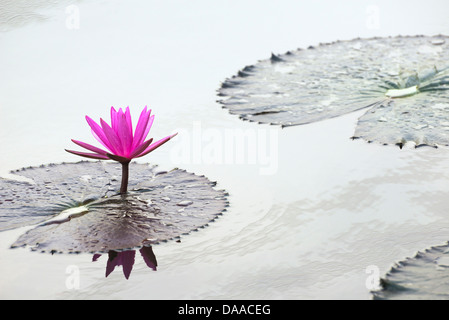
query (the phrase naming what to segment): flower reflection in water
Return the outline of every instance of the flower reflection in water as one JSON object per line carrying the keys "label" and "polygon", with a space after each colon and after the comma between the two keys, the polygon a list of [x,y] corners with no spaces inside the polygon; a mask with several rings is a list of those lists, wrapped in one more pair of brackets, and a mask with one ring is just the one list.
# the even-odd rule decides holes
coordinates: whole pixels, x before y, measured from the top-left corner
{"label": "flower reflection in water", "polygon": [[[116,266],[122,266],[124,275],[127,280],[131,273],[135,260],[135,256],[136,250],[118,251],[110,250],[108,253],[108,259],[106,267],[106,272],[105,276],[108,277],[108,275],[112,273]],[[151,246],[143,246],[139,251],[144,261],[147,266],[155,271],[157,270],[157,261]],[[97,261],[101,254],[95,254],[92,260],[93,262]]]}

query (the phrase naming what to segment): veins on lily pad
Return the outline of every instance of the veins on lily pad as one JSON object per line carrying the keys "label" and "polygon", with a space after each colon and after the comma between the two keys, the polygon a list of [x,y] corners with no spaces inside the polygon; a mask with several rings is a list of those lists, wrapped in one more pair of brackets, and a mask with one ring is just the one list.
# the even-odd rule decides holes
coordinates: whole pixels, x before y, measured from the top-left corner
{"label": "veins on lily pad", "polygon": [[218,92],[222,106],[245,120],[276,125],[285,127],[310,123],[336,117],[367,108],[367,112],[358,120],[353,138],[362,138],[370,142],[403,145],[410,142],[417,146],[424,145],[434,146],[449,145],[449,94],[449,36],[403,36],[384,38],[358,39],[322,44],[318,46],[290,51],[282,55],[272,55],[270,59],[262,60],[239,71],[237,75],[223,82]]}

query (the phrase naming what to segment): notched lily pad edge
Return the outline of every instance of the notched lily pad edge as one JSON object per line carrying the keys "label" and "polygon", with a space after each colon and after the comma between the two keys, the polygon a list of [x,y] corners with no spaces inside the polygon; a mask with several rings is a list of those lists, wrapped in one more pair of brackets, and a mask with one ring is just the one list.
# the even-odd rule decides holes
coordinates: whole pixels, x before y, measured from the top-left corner
{"label": "notched lily pad edge", "polygon": [[403,292],[408,291],[410,292],[415,290],[403,286],[390,280],[387,278],[395,273],[400,272],[401,268],[405,267],[408,265],[413,264],[413,260],[422,259],[428,257],[424,254],[434,251],[443,253],[447,250],[449,245],[449,240],[444,244],[433,246],[423,250],[417,251],[413,257],[407,257],[403,260],[395,262],[390,269],[386,272],[384,276],[379,279],[380,288],[369,292],[373,295],[373,299],[386,299],[382,297],[383,292],[387,290],[392,292],[397,291]]}
{"label": "notched lily pad edge", "polygon": [[[65,165],[89,163],[105,163],[104,161],[108,161],[106,160],[78,160],[80,161],[72,162],[67,162],[65,161],[57,163],[51,163],[32,166],[23,167],[19,169],[15,169],[9,171],[12,174],[23,171],[32,169],[41,168],[52,167],[60,165]],[[156,168],[159,166],[156,164],[144,163],[136,162],[132,162],[138,165],[147,165],[152,168]],[[167,171],[163,170],[165,171],[157,171],[154,175],[167,172]],[[113,164],[112,160],[106,163],[112,164]],[[181,170],[182,169],[176,168],[175,168],[171,170],[173,170],[177,169]]]}
{"label": "notched lily pad edge", "polygon": [[396,146],[400,148],[401,149],[408,147],[416,149],[427,147],[435,149],[437,149],[440,147],[449,147],[449,144],[426,144],[424,143],[418,144],[413,141],[409,140],[402,139],[402,141],[399,141],[393,144],[394,143],[388,143],[376,141],[368,140],[361,136],[352,136],[348,139],[355,140],[363,140],[367,143],[371,144],[373,143],[384,146]]}
{"label": "notched lily pad edge", "polygon": [[[384,38],[394,39],[395,38],[414,38],[421,37],[442,38],[449,39],[449,35],[440,34],[428,35],[418,34],[420,35],[401,35],[382,37],[377,36],[364,38],[360,37],[351,39],[331,41],[332,42],[321,42],[316,45],[311,45],[305,49],[300,47],[293,51],[311,50],[321,46],[326,46],[344,42],[349,43],[364,40],[362,41],[376,40]],[[255,63],[251,65],[247,65],[230,78],[225,79],[217,90],[217,95],[221,97],[227,97],[227,95],[222,92],[222,89],[231,88],[239,85],[238,78],[248,77],[255,67]],[[312,123],[310,122],[293,124],[285,124],[274,122],[264,122],[250,119],[248,114],[233,113],[232,110],[228,109],[229,114],[233,115],[237,115],[240,120],[247,121],[251,123],[256,123],[262,125],[268,125],[279,126],[282,128],[305,125]],[[256,63],[269,60],[273,63],[281,62],[285,59],[281,57],[296,54],[290,50],[283,54],[277,54],[271,53],[271,57],[268,59],[259,59]],[[406,141],[404,138],[402,141],[398,141],[393,145],[397,146],[401,149],[405,146],[413,143],[413,141]],[[415,148],[427,147],[438,148],[438,145],[434,144],[415,144]],[[215,101],[221,105],[221,109],[227,109],[226,102],[225,104],[226,99],[219,99]],[[372,107],[374,105],[369,105],[350,112],[351,113]],[[353,140],[360,139],[365,139],[360,136],[353,136],[349,138]],[[385,146],[389,146],[393,144],[378,142],[377,143]],[[365,140],[368,143],[373,143],[373,141]],[[449,144],[441,145],[448,148]],[[341,115],[328,118],[329,119],[341,116]],[[261,113],[251,114],[254,115],[263,114]],[[269,113],[276,113],[274,110]],[[278,111],[282,113],[286,111]]]}
{"label": "notched lily pad edge", "polygon": [[[224,207],[221,211],[217,212],[213,218],[203,225],[177,236],[171,238],[155,241],[149,241],[143,240],[141,245],[127,248],[90,251],[70,250],[66,252],[57,250],[39,249],[39,242],[34,245],[26,245],[17,246],[11,245],[10,249],[28,248],[34,252],[57,254],[105,254],[112,250],[113,251],[120,252],[134,250],[138,250],[143,247],[147,247],[159,245],[173,241],[180,243],[183,236],[187,236],[193,232],[197,232],[209,226],[209,224],[214,222],[227,211],[230,206],[229,198],[229,192],[224,189],[219,189],[218,192],[222,193],[221,197],[224,202]],[[12,174],[30,169],[50,167],[58,165],[57,163],[50,163],[48,164],[44,164],[37,166],[31,166],[13,170],[10,171]],[[197,175],[184,169],[180,169],[176,167],[168,171],[165,170],[153,173],[155,176],[177,170],[184,172],[190,175],[207,178],[205,175]],[[100,161],[96,161],[83,160],[76,162],[62,162],[59,164],[70,164],[89,163],[102,162]],[[48,220],[32,226],[31,230],[35,227],[48,223]],[[214,188],[217,184],[217,181],[209,181],[210,186]],[[79,212],[66,217],[66,219],[80,215]],[[159,166],[157,165],[151,165],[153,169]],[[81,205],[87,204],[85,202]],[[136,163],[139,164],[143,163]]]}

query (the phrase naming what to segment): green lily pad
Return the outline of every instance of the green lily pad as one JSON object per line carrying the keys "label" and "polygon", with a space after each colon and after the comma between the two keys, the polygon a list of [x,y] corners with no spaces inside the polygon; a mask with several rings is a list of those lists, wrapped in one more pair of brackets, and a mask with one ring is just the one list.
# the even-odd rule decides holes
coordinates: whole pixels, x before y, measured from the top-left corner
{"label": "green lily pad", "polygon": [[366,114],[360,118],[353,138],[363,138],[368,141],[386,144],[397,144],[401,146],[405,143],[412,142],[418,145],[449,145],[449,124],[447,120],[449,113],[449,97],[447,93],[449,86],[449,36],[432,36],[394,37],[384,38],[358,39],[328,43],[306,49],[299,49],[280,55],[272,55],[270,59],[262,60],[239,71],[237,75],[223,82],[218,92],[222,106],[244,120],[281,126],[285,127],[306,124],[343,115],[365,108],[369,108]]}
{"label": "green lily pad", "polygon": [[418,252],[413,258],[408,258],[396,264],[381,280],[381,289],[372,293],[375,300],[405,300],[409,299],[414,300],[445,300],[449,299],[449,244],[432,247],[422,252]]}
{"label": "green lily pad", "polygon": [[[228,205],[226,191],[214,189],[216,183],[209,181],[206,177],[196,175],[177,168],[168,172],[158,170],[156,166],[130,163],[130,175],[129,192],[124,195],[119,195],[121,165],[103,162],[84,162],[44,166],[24,169],[17,173],[32,180],[32,185],[4,179],[0,181],[0,197],[4,199],[4,192],[10,195],[9,186],[15,187],[15,196],[12,200],[0,203],[0,224],[3,230],[21,225],[40,224],[26,232],[13,243],[12,247],[30,246],[34,250],[52,252],[107,252],[111,250],[120,251],[154,244],[177,238],[206,226],[220,215]],[[9,220],[17,220],[12,224]]]}

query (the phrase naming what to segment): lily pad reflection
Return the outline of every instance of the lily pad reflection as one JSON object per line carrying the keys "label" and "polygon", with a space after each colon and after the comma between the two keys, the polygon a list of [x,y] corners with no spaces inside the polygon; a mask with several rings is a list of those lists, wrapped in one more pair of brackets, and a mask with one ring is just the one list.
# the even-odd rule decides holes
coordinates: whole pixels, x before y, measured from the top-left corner
{"label": "lily pad reflection", "polygon": [[[120,166],[99,162],[79,162],[81,163],[54,165],[49,167],[33,168],[20,171],[21,175],[33,178],[35,188],[20,188],[13,203],[0,204],[3,220],[25,216],[24,222],[30,222],[27,217],[32,217],[34,212],[41,212],[40,217],[48,219],[21,236],[11,247],[30,246],[35,250],[53,252],[107,252],[111,250],[125,250],[175,239],[207,225],[221,214],[228,205],[225,191],[214,189],[215,184],[203,176],[199,176],[177,169],[167,172],[157,172],[157,167],[132,163],[130,169],[131,180],[129,191],[125,196],[118,194],[119,183],[112,177],[119,176]],[[41,184],[43,180],[51,186],[51,190],[43,194]],[[83,168],[92,175],[80,182],[82,178],[79,174]],[[57,211],[63,204],[79,204],[63,211]],[[39,199],[38,206],[33,206],[34,194]],[[43,208],[37,207],[43,203],[47,205]],[[73,182],[70,189],[67,185]],[[45,176],[45,180],[39,173]]]}
{"label": "lily pad reflection", "polygon": [[433,247],[422,252],[418,252],[413,258],[409,258],[396,264],[381,281],[382,289],[373,293],[375,299],[404,300],[408,299],[415,300],[421,299],[424,300],[449,300],[449,246],[446,244]]}
{"label": "lily pad reflection", "polygon": [[364,116],[359,119],[354,137],[385,144],[397,144],[401,146],[410,141],[418,145],[449,145],[449,96],[446,92],[449,88],[449,37],[440,35],[431,37],[425,36],[358,39],[328,43],[306,49],[298,49],[282,55],[274,55],[253,65],[246,66],[233,77],[223,82],[219,90],[220,102],[231,114],[235,114],[244,120],[277,125],[285,127],[310,123],[343,115],[358,110],[371,107]]}

